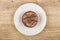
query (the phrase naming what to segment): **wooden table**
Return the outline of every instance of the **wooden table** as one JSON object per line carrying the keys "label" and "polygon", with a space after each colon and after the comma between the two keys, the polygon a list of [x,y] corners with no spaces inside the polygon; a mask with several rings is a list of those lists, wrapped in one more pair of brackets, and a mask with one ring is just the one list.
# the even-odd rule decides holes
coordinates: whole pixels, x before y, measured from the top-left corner
{"label": "wooden table", "polygon": [[[60,40],[60,0],[0,0],[0,40]],[[25,3],[29,3],[27,2],[35,3],[39,5],[45,10],[47,17],[47,24],[45,28],[40,34],[33,36],[29,37],[31,36],[26,36],[22,35],[20,32],[18,32],[14,25],[13,18],[14,18],[14,14],[17,8],[21,5]]]}

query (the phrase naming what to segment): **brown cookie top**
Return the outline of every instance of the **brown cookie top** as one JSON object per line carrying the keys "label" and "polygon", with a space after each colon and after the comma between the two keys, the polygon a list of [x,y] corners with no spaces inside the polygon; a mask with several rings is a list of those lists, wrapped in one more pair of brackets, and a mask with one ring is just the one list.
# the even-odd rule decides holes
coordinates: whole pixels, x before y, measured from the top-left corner
{"label": "brown cookie top", "polygon": [[25,26],[30,28],[35,26],[36,25],[38,21],[38,17],[36,13],[32,11],[28,11],[24,13],[22,17],[22,21]]}

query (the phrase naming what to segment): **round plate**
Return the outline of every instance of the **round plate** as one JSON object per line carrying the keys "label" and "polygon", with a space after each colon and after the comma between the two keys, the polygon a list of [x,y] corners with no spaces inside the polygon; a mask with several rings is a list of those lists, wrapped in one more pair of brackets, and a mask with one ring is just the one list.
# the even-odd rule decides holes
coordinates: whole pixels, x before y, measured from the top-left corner
{"label": "round plate", "polygon": [[[19,32],[23,34],[28,36],[32,36],[37,34],[41,32],[44,28],[46,24],[46,14],[42,8],[38,5],[33,3],[28,3],[21,5],[16,11],[14,17],[14,22],[15,26]],[[22,15],[26,12],[28,11],[34,11],[38,16],[38,22],[36,26],[31,28],[25,27],[22,22]]]}

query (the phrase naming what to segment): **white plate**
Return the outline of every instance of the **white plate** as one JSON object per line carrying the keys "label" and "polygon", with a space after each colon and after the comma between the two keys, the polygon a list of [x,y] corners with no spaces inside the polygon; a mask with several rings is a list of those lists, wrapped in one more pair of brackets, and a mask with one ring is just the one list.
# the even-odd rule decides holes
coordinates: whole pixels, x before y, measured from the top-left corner
{"label": "white plate", "polygon": [[[14,22],[15,26],[19,32],[23,34],[28,36],[32,36],[37,34],[41,32],[44,28],[46,24],[46,14],[42,8],[38,5],[33,3],[28,3],[21,5],[16,11],[14,17]],[[28,11],[33,11],[37,13],[38,17],[38,22],[36,26],[31,28],[25,27],[22,22],[22,15],[26,12]]]}

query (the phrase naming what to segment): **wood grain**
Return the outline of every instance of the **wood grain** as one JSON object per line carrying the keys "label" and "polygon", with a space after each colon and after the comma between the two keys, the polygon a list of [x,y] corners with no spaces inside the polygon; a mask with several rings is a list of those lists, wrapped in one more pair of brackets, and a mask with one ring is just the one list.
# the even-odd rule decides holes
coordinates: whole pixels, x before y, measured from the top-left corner
{"label": "wood grain", "polygon": [[[60,40],[60,0],[0,0],[0,40]],[[17,8],[21,5],[25,3],[29,3],[27,2],[35,3],[39,5],[45,10],[47,17],[47,24],[44,30],[39,34],[31,37],[23,35],[19,32],[17,30],[14,25],[13,19],[14,15],[15,12]]]}

